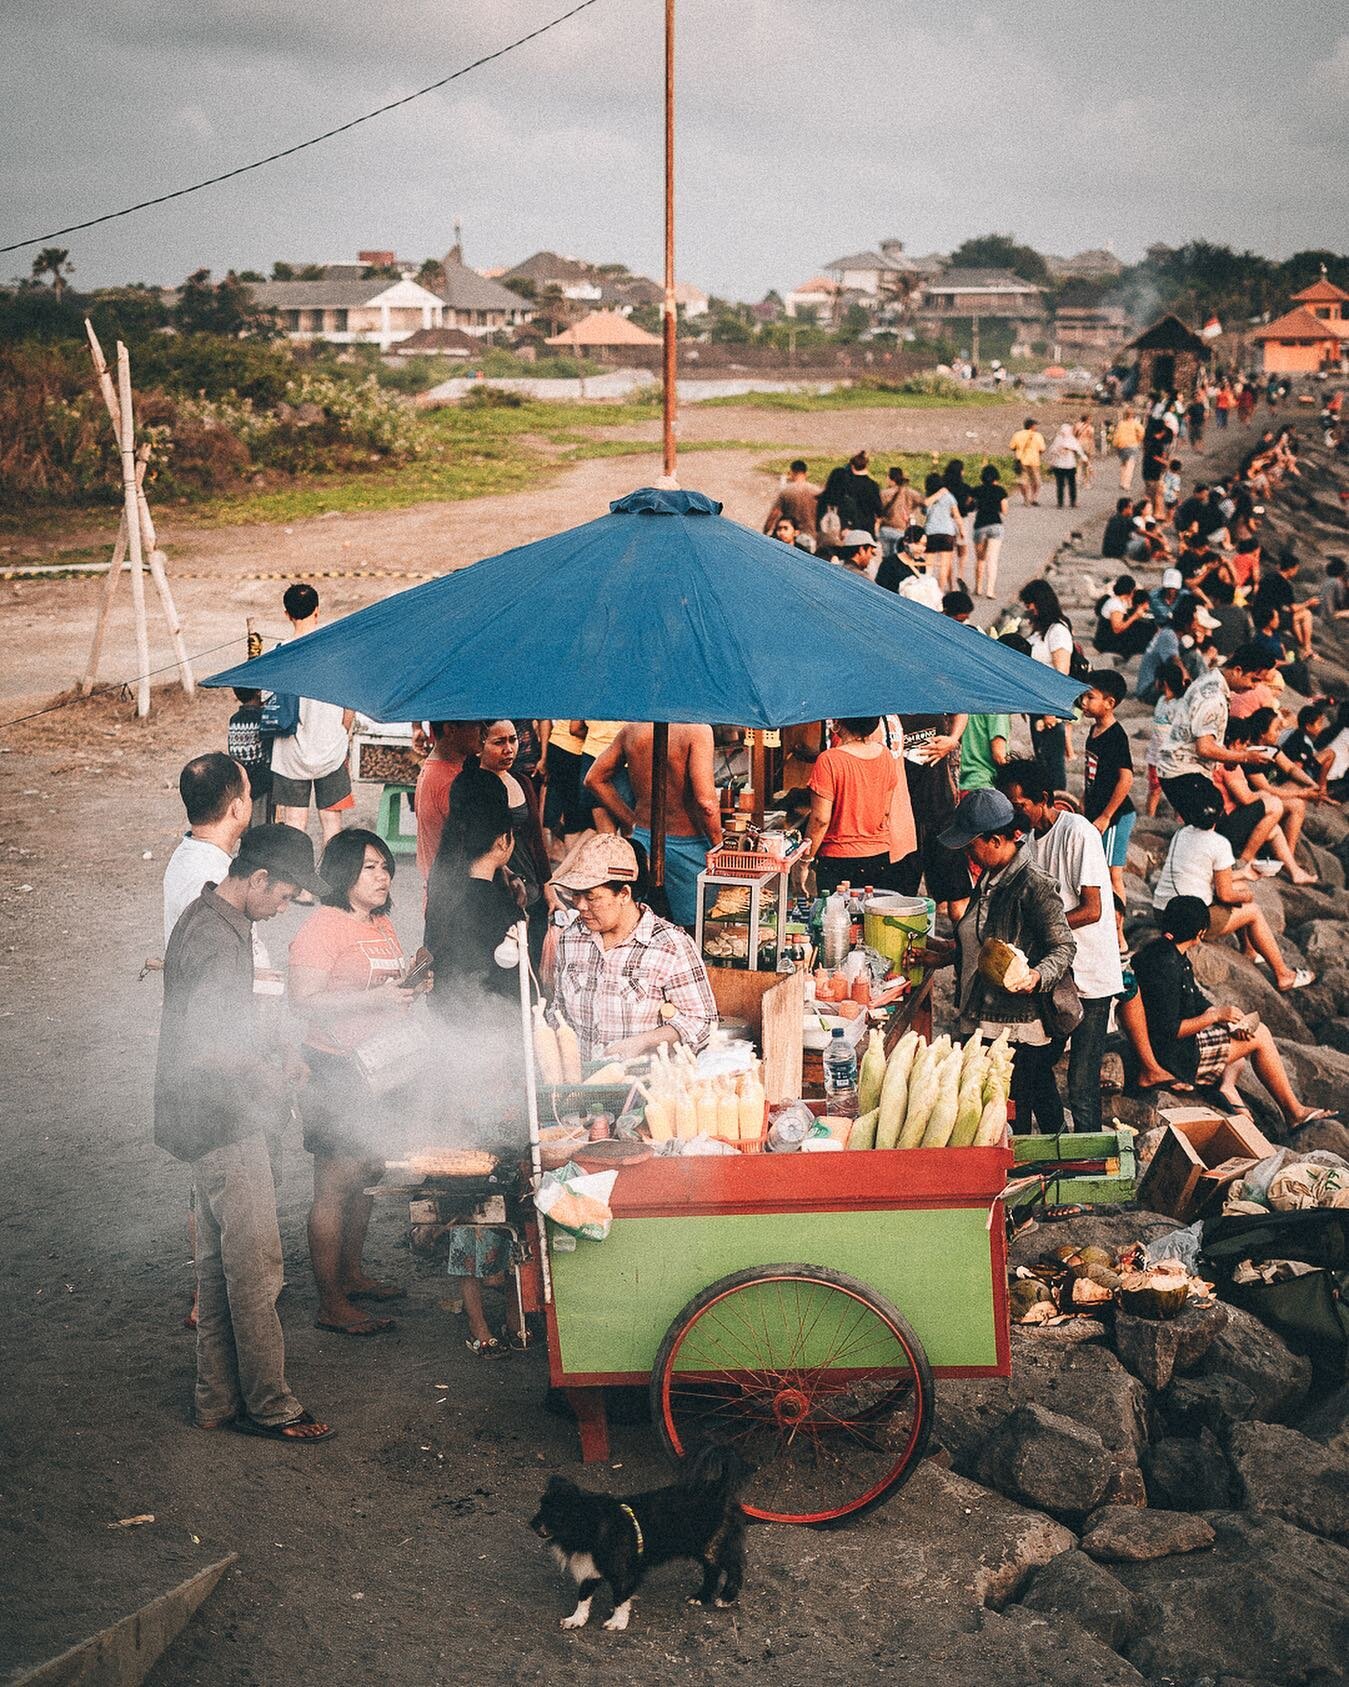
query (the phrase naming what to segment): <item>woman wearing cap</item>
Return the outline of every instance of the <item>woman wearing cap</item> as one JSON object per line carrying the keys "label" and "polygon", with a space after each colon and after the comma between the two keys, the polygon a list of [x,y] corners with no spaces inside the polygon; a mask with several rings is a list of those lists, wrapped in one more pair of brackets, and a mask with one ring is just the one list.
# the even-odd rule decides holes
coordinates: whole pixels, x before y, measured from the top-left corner
{"label": "woman wearing cap", "polygon": [[561,929],[557,950],[553,1009],[577,1034],[583,1059],[628,1059],[680,1041],[696,1052],[705,1045],[717,1021],[716,1006],[703,962],[686,931],[659,917],[641,901],[638,858],[631,842],[615,834],[598,834],[583,841],[554,874],[553,884],[576,905],[577,919]]}
{"label": "woman wearing cap", "polygon": [[1139,950],[1133,963],[1151,1045],[1166,1071],[1196,1086],[1213,1086],[1235,1110],[1249,1117],[1249,1110],[1236,1087],[1243,1062],[1249,1058],[1259,1079],[1282,1113],[1288,1128],[1339,1115],[1326,1109],[1308,1107],[1298,1099],[1267,1026],[1252,1021],[1239,1006],[1212,1004],[1196,982],[1189,957],[1209,928],[1209,910],[1197,896],[1179,895],[1168,901],[1161,916],[1162,934]]}
{"label": "woman wearing cap", "polygon": [[[1001,791],[981,788],[965,794],[940,842],[952,850],[963,850],[979,877],[956,931],[957,999],[961,1032],[968,1035],[977,1030],[990,1039],[1006,1030],[1014,1049],[1011,1099],[1016,1105],[1016,1130],[1028,1134],[1033,1118],[1045,1133],[1062,1129],[1063,1109],[1053,1069],[1064,1044],[1047,1030],[1043,1019],[1054,989],[1070,972],[1076,949],[1056,882],[1036,869],[1013,806]],[[1025,955],[1030,971],[1020,984],[1007,988],[990,980],[980,968],[981,950],[991,939],[1015,946]]]}

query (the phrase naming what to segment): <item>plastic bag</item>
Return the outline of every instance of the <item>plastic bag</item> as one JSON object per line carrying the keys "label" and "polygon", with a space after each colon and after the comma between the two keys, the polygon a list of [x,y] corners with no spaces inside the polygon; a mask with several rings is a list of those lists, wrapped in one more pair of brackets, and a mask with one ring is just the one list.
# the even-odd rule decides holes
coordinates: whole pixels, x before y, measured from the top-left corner
{"label": "plastic bag", "polygon": [[1203,1226],[1202,1221],[1197,1221],[1190,1226],[1167,1233],[1146,1246],[1144,1251],[1145,1265],[1151,1267],[1168,1260],[1178,1260],[1191,1276],[1200,1276],[1200,1260]]}
{"label": "plastic bag", "polygon": [[572,1236],[599,1242],[607,1238],[612,1222],[610,1198],[618,1174],[616,1170],[587,1174],[573,1161],[561,1168],[544,1174],[535,1197],[536,1209],[547,1216],[555,1226]]}

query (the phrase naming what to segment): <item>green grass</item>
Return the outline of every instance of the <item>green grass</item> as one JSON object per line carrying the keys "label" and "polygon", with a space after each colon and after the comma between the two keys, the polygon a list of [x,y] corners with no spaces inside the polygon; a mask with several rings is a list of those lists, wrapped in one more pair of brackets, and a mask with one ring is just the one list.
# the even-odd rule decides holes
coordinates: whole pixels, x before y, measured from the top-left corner
{"label": "green grass", "polygon": [[[911,483],[921,488],[928,472],[940,471],[956,456],[965,463],[965,477],[968,482],[975,483],[982,468],[989,463],[997,467],[1004,485],[1011,490],[1016,478],[1016,466],[1010,454],[1002,453],[985,454],[973,450],[918,453],[907,451],[889,451],[879,447],[871,450],[873,476],[880,480],[891,466],[902,467]],[[790,461],[804,453],[793,450],[755,463],[756,470],[765,475],[779,478],[787,472]]]}
{"label": "green grass", "polygon": [[[519,490],[582,460],[648,454],[659,450],[659,441],[594,436],[593,430],[636,425],[650,420],[659,410],[646,403],[547,403],[530,401],[518,407],[445,407],[423,415],[423,455],[402,463],[385,463],[366,472],[311,476],[293,484],[232,493],[181,507],[180,518],[200,525],[227,526],[259,521],[289,523],[334,512],[353,513],[399,509],[427,501],[461,501]],[[713,440],[682,444],[680,452],[763,448],[738,440]]]}
{"label": "green grass", "polygon": [[743,395],[713,398],[697,401],[698,408],[727,407],[796,412],[863,409],[948,409],[960,407],[985,407],[1003,405],[1008,401],[1005,395],[974,390],[954,396],[924,392],[908,392],[878,384],[860,382],[822,392],[804,386],[780,392],[750,392]]}

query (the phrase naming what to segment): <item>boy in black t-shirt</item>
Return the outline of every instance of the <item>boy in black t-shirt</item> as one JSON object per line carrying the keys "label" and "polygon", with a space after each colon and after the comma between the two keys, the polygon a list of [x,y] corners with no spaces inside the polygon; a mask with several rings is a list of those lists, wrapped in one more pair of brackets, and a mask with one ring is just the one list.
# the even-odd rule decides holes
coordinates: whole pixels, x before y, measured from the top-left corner
{"label": "boy in black t-shirt", "polygon": [[[1127,683],[1119,670],[1094,670],[1088,675],[1089,687],[1080,705],[1093,723],[1085,748],[1084,814],[1102,834],[1116,904],[1123,902],[1128,843],[1136,820],[1136,812],[1129,794],[1134,776],[1130,744],[1124,729],[1115,719],[1115,709],[1127,694]],[[1117,912],[1120,947],[1124,949],[1122,920]]]}

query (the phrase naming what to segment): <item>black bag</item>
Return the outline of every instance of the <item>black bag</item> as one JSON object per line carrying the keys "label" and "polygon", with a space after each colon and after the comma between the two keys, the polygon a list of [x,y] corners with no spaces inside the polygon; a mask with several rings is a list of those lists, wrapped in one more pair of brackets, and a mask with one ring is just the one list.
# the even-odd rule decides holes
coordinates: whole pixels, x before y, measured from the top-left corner
{"label": "black bag", "polygon": [[[1335,1385],[1349,1380],[1349,1210],[1318,1208],[1295,1212],[1221,1217],[1204,1224],[1203,1256],[1220,1282],[1223,1297],[1253,1313],[1311,1360],[1319,1382]],[[1231,1276],[1243,1259],[1258,1263],[1277,1259],[1300,1261],[1315,1268],[1310,1272],[1273,1283],[1234,1283]]]}
{"label": "black bag", "polygon": [[1057,1040],[1069,1037],[1081,1023],[1083,1016],[1082,1001],[1070,969],[1049,992],[1040,997],[1040,1015],[1045,1031],[1050,1038]]}

